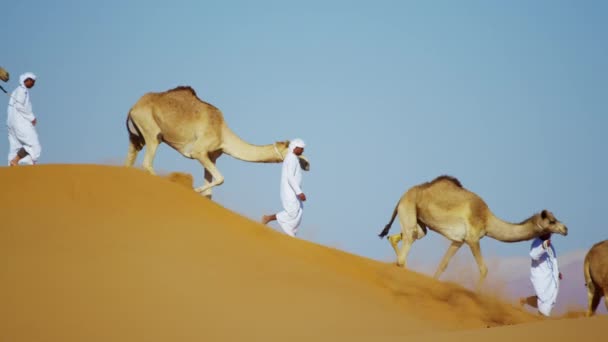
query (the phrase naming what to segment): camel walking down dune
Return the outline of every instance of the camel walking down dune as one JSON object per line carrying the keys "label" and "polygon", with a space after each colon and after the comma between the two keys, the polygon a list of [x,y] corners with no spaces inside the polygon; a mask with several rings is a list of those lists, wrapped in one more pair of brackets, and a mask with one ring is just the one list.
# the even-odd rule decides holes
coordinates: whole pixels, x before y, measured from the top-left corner
{"label": "camel walking down dune", "polygon": [[[215,165],[218,158],[224,153],[243,161],[263,163],[281,163],[288,152],[289,141],[279,141],[266,145],[252,145],[239,138],[225,123],[222,112],[214,106],[199,99],[193,88],[186,86],[182,86],[163,92],[150,92],[143,95],[132,107],[127,117],[127,127],[130,143],[125,165],[129,167],[133,166],[138,152],[147,145],[142,167],[151,174],[155,174],[152,166],[156,151],[160,143],[164,142],[187,158],[198,160],[204,168],[205,184],[194,190],[211,199],[212,187],[223,184],[224,178]],[[308,160],[303,156],[299,156],[302,169],[309,170]]]}
{"label": "camel walking down dune", "polygon": [[[401,233],[387,237],[398,257],[397,264],[407,268],[407,256],[414,241],[425,236],[428,228],[446,237],[451,243],[434,275],[435,278],[439,278],[458,249],[465,243],[469,246],[479,268],[480,278],[477,287],[479,289],[487,274],[487,268],[481,254],[479,241],[486,235],[497,240],[505,242],[516,242],[529,240],[548,232],[567,235],[567,227],[556,219],[551,212],[544,210],[517,224],[508,223],[494,216],[484,201],[476,194],[465,189],[456,178],[448,176],[440,176],[430,182],[423,183],[412,187],[402,196],[394,210],[390,221],[379,235],[381,238],[387,235],[396,216],[400,215]],[[403,241],[400,251],[398,247],[399,241]]]}
{"label": "camel walking down dune", "polygon": [[604,297],[604,303],[608,310],[608,240],[604,240],[593,245],[585,256],[584,263],[584,274],[588,295],[588,309],[586,313],[587,317],[592,316],[596,311],[602,296]]}
{"label": "camel walking down dune", "polygon": [[0,80],[4,82],[8,82],[10,78],[10,75],[8,71],[1,67],[0,68]]}

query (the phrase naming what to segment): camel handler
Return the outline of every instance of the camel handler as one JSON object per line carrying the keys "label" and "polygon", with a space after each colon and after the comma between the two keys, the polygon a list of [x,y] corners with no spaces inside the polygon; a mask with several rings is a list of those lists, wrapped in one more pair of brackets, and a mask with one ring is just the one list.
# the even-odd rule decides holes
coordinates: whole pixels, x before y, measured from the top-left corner
{"label": "camel handler", "polygon": [[271,221],[276,220],[285,233],[294,238],[302,219],[303,209],[303,202],[306,201],[306,197],[301,188],[302,178],[302,173],[300,163],[298,157],[304,152],[305,143],[300,139],[293,139],[289,145],[289,150],[283,162],[280,189],[280,194],[282,205],[284,210],[276,214],[270,215],[264,215],[261,220],[264,225]]}
{"label": "camel handler", "polygon": [[35,85],[36,77],[33,73],[28,72],[20,76],[20,85],[12,93],[9,101],[7,123],[8,130],[9,148],[8,160],[10,166],[17,166],[19,163],[32,165],[36,163],[41,153],[41,148],[35,126],[37,121],[32,109],[29,90]]}
{"label": "camel handler", "polygon": [[537,295],[519,299],[521,307],[526,304],[538,309],[539,313],[545,316],[549,316],[556,303],[557,296],[559,291],[559,282],[562,278],[562,274],[559,272],[557,259],[555,250],[551,243],[551,233],[548,233],[533,240],[529,254],[531,258],[531,273],[530,278]]}

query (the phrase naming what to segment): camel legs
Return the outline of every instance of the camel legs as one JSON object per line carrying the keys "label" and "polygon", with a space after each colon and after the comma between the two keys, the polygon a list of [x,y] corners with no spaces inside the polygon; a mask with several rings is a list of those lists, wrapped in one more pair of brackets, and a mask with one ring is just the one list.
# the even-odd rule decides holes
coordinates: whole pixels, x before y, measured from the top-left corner
{"label": "camel legs", "polygon": [[448,248],[439,266],[434,275],[434,279],[438,279],[441,274],[445,271],[450,260],[457,251],[462,246],[463,242],[456,241],[452,241],[451,245]]}
{"label": "camel legs", "polygon": [[403,241],[401,248],[398,252],[397,255],[398,256],[397,265],[402,267],[407,268],[407,257],[414,241],[414,239],[409,236],[405,236],[405,238],[401,240]]}
{"label": "camel legs", "polygon": [[[399,233],[388,236],[387,238],[389,242],[394,250],[397,256],[399,255],[399,250],[398,243],[403,240],[403,233]],[[419,222],[416,227],[416,231],[413,237],[413,238],[412,242],[420,239],[426,235],[426,226]]]}
{"label": "camel legs", "polygon": [[[207,153],[198,153],[192,157],[196,158],[200,162],[205,169],[205,174],[206,184],[200,187],[195,188],[196,192],[204,194],[213,187],[220,185],[224,182],[224,178],[216,167],[214,163],[210,158]],[[211,175],[212,179],[211,181],[208,181],[207,172]]]}
{"label": "camel legs", "polygon": [[[206,168],[204,170],[204,186],[206,186],[212,183],[213,179],[213,177],[210,171]],[[213,189],[209,188],[203,192],[201,192],[201,195],[205,196],[210,199],[212,198],[212,190]],[[210,156],[210,160],[215,166],[216,162],[216,161],[219,156],[219,155],[215,156]]]}
{"label": "camel legs", "polygon": [[389,242],[394,250],[396,255],[398,256],[399,254],[399,249],[398,244],[402,239],[402,234],[400,233],[392,235],[391,235],[387,238]]}
{"label": "camel legs", "polygon": [[[601,298],[601,294],[599,290],[593,282],[594,281],[590,281],[587,283],[588,293],[588,309],[586,315],[588,317],[592,316],[595,312],[596,311],[599,304]],[[604,298],[606,299],[606,304],[608,310],[608,298]],[[608,297],[608,294],[606,294],[606,297]]]}
{"label": "camel legs", "polygon": [[138,152],[138,151],[133,143],[129,142],[129,147],[127,157],[124,165],[127,167],[131,167],[134,165]]}
{"label": "camel legs", "polygon": [[468,243],[469,246],[476,261],[480,273],[480,277],[478,282],[477,285],[477,291],[479,291],[481,287],[481,286],[485,279],[487,274],[487,267],[485,263],[481,254],[479,241],[475,241],[477,242],[472,242]]}
{"label": "camel legs", "polygon": [[[401,233],[398,237],[394,235],[389,237],[389,241],[397,253],[397,265],[407,268],[407,257],[414,241],[416,240],[418,227],[416,219],[416,208],[411,205],[399,205],[398,212],[401,229]],[[397,251],[397,244],[401,238],[402,244],[401,248]]]}
{"label": "camel legs", "polygon": [[142,165],[144,169],[145,170],[150,173],[150,174],[155,175],[155,173],[152,166],[156,151],[159,145],[159,143],[157,139],[146,139],[148,143],[147,144],[145,153]]}

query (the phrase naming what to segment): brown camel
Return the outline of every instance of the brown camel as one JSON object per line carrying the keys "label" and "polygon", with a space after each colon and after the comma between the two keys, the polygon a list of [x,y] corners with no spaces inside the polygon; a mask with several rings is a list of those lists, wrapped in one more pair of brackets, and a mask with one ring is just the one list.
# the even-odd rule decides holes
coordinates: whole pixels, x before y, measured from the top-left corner
{"label": "brown camel", "polygon": [[584,263],[584,274],[588,295],[588,309],[586,315],[588,317],[594,314],[598,306],[602,296],[604,297],[604,303],[608,310],[608,240],[604,240],[593,245],[585,256]]}
{"label": "brown camel", "polygon": [[[505,242],[516,242],[528,240],[549,232],[567,235],[567,227],[557,220],[551,212],[544,210],[517,224],[508,223],[494,216],[484,201],[476,194],[465,189],[456,178],[448,176],[440,176],[430,182],[423,183],[412,187],[402,196],[394,210],[390,221],[379,235],[381,238],[387,235],[397,214],[400,216],[401,232],[388,238],[398,257],[397,264],[407,268],[407,257],[414,241],[425,236],[428,228],[442,235],[452,242],[433,277],[438,278],[446,268],[450,260],[464,242],[469,246],[479,268],[480,278],[477,287],[479,289],[487,274],[487,269],[481,254],[479,241],[486,235],[497,240]],[[400,251],[398,247],[398,241],[403,241]]]}
{"label": "brown camel", "polygon": [[[129,167],[133,165],[138,153],[145,145],[147,146],[142,167],[151,174],[155,174],[152,166],[156,151],[160,143],[164,142],[187,158],[198,160],[204,168],[205,184],[194,190],[210,198],[212,187],[223,184],[224,178],[216,167],[216,160],[224,153],[238,159],[250,162],[271,163],[281,163],[288,152],[289,141],[280,141],[266,145],[252,145],[240,139],[225,123],[222,112],[214,106],[199,99],[193,88],[186,86],[182,86],[163,92],[150,92],[143,95],[130,110],[126,121],[130,143],[125,165]],[[300,163],[303,169],[309,170],[309,162],[304,156],[300,156]]]}
{"label": "brown camel", "polygon": [[8,82],[10,78],[10,75],[8,71],[1,67],[0,68],[0,80],[4,82]]}

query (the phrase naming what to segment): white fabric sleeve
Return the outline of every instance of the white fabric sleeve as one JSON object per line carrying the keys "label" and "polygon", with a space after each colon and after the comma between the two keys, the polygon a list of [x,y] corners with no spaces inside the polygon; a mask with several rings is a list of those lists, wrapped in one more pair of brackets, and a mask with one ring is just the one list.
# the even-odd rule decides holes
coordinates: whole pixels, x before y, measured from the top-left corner
{"label": "white fabric sleeve", "polygon": [[296,179],[295,180],[296,167],[299,167],[298,159],[297,157],[295,158],[290,158],[289,162],[287,166],[287,180],[291,188],[292,188],[296,195],[300,194],[303,192],[302,191]]}
{"label": "white fabric sleeve", "polygon": [[26,94],[24,90],[20,88],[18,88],[14,93],[12,97],[13,97],[14,101],[14,108],[26,119],[31,122],[35,119],[34,113],[29,110],[26,107]]}
{"label": "white fabric sleeve", "polygon": [[530,256],[533,260],[539,260],[546,252],[546,250],[543,245],[543,241],[539,239],[534,241],[531,246],[530,253],[529,252]]}

